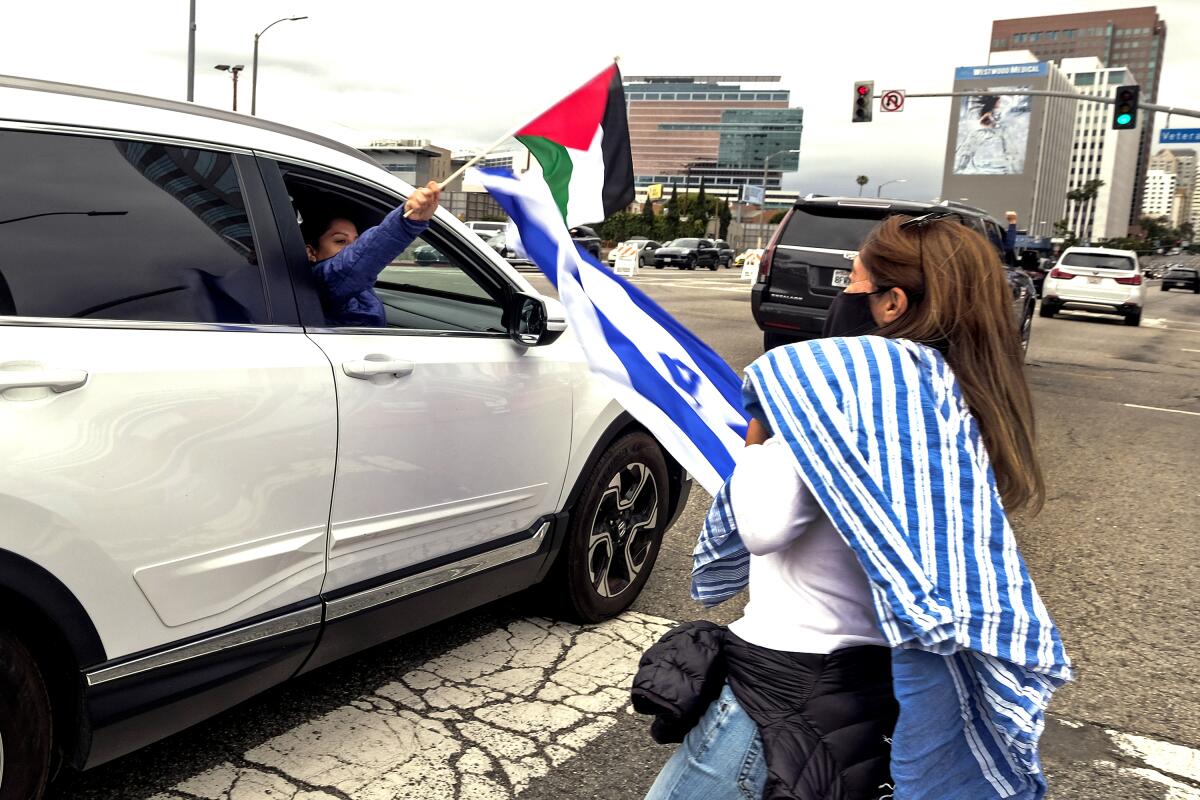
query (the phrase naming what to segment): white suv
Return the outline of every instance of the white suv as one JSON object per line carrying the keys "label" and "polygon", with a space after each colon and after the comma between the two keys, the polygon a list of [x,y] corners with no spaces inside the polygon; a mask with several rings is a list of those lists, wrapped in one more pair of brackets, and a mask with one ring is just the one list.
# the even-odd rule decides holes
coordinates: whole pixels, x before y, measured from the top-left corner
{"label": "white suv", "polygon": [[1134,251],[1086,247],[1070,247],[1065,250],[1045,280],[1040,313],[1041,317],[1052,317],[1063,307],[1123,315],[1126,325],[1136,326],[1140,325],[1146,294],[1146,286],[1140,269],[1137,255]]}
{"label": "white suv", "polygon": [[203,719],[294,675],[531,585],[545,582],[569,614],[587,622],[616,614],[633,602],[653,567],[663,533],[684,506],[690,484],[683,470],[591,379],[557,301],[539,296],[526,280],[445,210],[374,284],[388,316],[386,328],[340,327],[325,320],[297,217],[331,205],[366,227],[404,200],[411,188],[349,146],[265,121],[175,102],[0,76],[0,669],[0,798],[40,797],[52,765],[94,766]]}

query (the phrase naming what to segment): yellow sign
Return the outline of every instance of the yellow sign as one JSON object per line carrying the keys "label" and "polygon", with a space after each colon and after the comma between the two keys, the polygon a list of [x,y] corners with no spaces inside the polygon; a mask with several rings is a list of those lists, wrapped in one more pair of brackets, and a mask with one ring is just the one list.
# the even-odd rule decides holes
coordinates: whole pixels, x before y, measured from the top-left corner
{"label": "yellow sign", "polygon": [[652,184],[647,187],[647,199],[651,201],[662,199],[662,194],[663,184]]}

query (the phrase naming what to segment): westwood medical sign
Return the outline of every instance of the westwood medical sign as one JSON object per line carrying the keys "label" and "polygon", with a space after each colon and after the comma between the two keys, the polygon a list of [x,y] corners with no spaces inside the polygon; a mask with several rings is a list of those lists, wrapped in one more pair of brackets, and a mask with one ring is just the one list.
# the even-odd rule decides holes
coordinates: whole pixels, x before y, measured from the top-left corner
{"label": "westwood medical sign", "polygon": [[1035,62],[1023,64],[957,67],[955,75],[955,81],[1003,78],[1014,78],[1045,77],[1048,73],[1048,67],[1046,62]]}

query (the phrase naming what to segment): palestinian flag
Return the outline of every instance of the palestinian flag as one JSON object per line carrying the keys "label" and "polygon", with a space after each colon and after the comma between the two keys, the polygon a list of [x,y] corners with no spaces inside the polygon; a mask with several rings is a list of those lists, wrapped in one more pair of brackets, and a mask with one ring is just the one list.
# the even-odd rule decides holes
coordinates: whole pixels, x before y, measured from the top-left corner
{"label": "palestinian flag", "polygon": [[627,207],[634,200],[634,179],[624,90],[619,69],[615,63],[516,133],[516,138],[525,145],[539,162],[552,195],[568,227],[602,221],[610,215]]}

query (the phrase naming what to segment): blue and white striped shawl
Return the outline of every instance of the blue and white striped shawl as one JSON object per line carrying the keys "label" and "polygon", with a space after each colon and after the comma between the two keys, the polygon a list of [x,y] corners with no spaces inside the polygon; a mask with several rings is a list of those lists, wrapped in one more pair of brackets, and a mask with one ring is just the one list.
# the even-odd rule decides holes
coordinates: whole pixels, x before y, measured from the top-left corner
{"label": "blue and white striped shawl", "polygon": [[[788,443],[803,481],[856,555],[869,579],[881,633],[896,650],[918,649],[947,656],[962,712],[963,731],[980,770],[999,797],[1040,797],[1045,789],[1036,750],[1051,692],[1071,677],[1070,665],[1057,631],[1026,570],[1002,505],[980,431],[944,358],[936,350],[912,342],[871,336],[817,340],[770,350],[747,368],[747,407]],[[694,554],[693,595],[709,606],[730,597],[747,584],[749,556],[738,535],[726,485],[715,499]],[[894,741],[893,756],[913,757],[922,743]],[[893,677],[899,678],[912,660],[893,658]]]}

